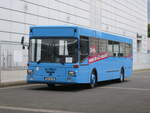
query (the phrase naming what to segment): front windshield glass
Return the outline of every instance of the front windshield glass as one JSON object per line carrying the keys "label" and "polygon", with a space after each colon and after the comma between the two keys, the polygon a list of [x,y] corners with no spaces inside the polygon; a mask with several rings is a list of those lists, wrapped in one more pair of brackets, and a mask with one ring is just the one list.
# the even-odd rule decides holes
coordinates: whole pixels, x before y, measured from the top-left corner
{"label": "front windshield glass", "polygon": [[29,57],[29,61],[32,62],[38,62],[38,63],[42,62],[59,63],[76,63],[78,58],[78,43],[77,39],[55,38],[32,38],[31,40],[30,38],[30,42]]}

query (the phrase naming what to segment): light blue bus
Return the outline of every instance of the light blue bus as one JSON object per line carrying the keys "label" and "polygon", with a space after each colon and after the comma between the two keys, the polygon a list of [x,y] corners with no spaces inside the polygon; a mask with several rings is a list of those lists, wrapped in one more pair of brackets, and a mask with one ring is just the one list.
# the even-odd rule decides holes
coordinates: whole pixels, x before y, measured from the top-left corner
{"label": "light blue bus", "polygon": [[132,64],[133,60],[132,55],[132,40],[126,37],[119,36],[106,33],[90,29],[84,28],[77,26],[33,26],[30,28],[29,51],[29,60],[27,73],[27,79],[28,83],[43,83],[48,85],[48,87],[53,87],[57,84],[88,84],[89,87],[93,88],[97,82],[118,79],[123,83],[124,79],[130,77],[132,74]]}

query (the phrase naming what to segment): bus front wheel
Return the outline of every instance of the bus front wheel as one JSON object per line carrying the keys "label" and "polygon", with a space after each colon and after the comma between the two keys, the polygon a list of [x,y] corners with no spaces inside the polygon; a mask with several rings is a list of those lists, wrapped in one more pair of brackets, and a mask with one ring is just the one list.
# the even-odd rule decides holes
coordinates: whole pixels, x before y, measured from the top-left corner
{"label": "bus front wheel", "polygon": [[55,84],[47,84],[48,88],[53,89],[56,87]]}

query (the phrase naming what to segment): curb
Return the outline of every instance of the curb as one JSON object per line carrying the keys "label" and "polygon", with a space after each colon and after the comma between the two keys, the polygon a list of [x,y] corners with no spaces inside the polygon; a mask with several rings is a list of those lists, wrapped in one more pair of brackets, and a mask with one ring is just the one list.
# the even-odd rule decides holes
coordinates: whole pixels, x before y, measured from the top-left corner
{"label": "curb", "polygon": [[25,81],[17,81],[15,82],[10,82],[4,83],[0,83],[0,88],[5,87],[12,86],[25,85],[28,83]]}
{"label": "curb", "polygon": [[134,72],[141,72],[146,71],[150,71],[150,68],[146,68],[148,69],[136,69],[132,71]]}

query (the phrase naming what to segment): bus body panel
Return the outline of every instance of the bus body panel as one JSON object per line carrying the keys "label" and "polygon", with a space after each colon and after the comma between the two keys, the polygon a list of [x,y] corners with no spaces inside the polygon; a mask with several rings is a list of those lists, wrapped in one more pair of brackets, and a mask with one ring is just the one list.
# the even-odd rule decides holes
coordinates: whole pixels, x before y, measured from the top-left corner
{"label": "bus body panel", "polygon": [[[115,41],[123,42],[132,44],[132,40],[128,38],[121,36],[114,35],[102,32],[101,35],[102,38]],[[98,32],[97,31],[97,33],[98,33]]]}
{"label": "bus body panel", "polygon": [[80,36],[86,36],[91,37],[95,37],[96,33],[96,31],[88,29],[86,29],[78,27],[78,31]]}
{"label": "bus body panel", "polygon": [[50,26],[44,27],[39,27],[41,26],[37,27],[31,27],[30,30],[30,37],[79,37],[77,36],[78,34],[77,29],[78,31],[77,27],[48,27]]}
{"label": "bus body panel", "polygon": [[[54,64],[46,63],[39,63],[41,64],[32,63],[34,64],[30,63],[29,66],[30,64],[29,69],[30,69],[34,70],[34,74],[30,75],[28,75],[28,82],[31,83],[37,82],[46,83],[52,82],[61,83],[75,83],[76,81],[76,77],[69,77],[68,74],[69,71],[73,71],[77,72],[78,75],[78,69],[71,68],[73,67],[69,65],[65,65],[53,63]],[[53,80],[46,80],[46,78],[49,79],[55,79]]]}

